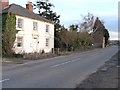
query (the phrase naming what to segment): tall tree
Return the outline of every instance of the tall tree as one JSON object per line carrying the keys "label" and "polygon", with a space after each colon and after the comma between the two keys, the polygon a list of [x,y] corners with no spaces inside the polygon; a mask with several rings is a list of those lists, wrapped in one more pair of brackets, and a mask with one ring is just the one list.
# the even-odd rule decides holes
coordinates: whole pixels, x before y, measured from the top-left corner
{"label": "tall tree", "polygon": [[54,22],[55,23],[60,23],[60,19],[59,21],[60,15],[57,15],[56,12],[53,12],[52,7],[53,7],[55,6],[48,1],[50,0],[40,0],[35,3],[37,4],[34,4],[35,8],[38,8],[39,15],[46,18],[47,19]]}
{"label": "tall tree", "polygon": [[105,41],[105,46],[108,44],[109,36],[110,38],[109,33],[107,29],[104,29],[104,33]]}
{"label": "tall tree", "polygon": [[37,4],[34,4],[35,8],[38,8],[39,15],[53,22],[54,22],[55,26],[54,25],[55,37],[55,47],[59,47],[59,43],[60,43],[59,39],[59,35],[58,34],[61,29],[60,30],[61,27],[60,22],[60,18],[59,20],[60,16],[61,15],[57,15],[57,13],[52,10],[52,6],[53,7],[55,6],[48,1],[50,0],[40,0],[35,3]]}
{"label": "tall tree", "polygon": [[2,56],[5,57],[3,56],[7,57],[11,57],[13,55],[13,51],[12,50],[16,36],[16,19],[15,15],[14,15],[10,13],[6,14],[3,14],[2,17]]}

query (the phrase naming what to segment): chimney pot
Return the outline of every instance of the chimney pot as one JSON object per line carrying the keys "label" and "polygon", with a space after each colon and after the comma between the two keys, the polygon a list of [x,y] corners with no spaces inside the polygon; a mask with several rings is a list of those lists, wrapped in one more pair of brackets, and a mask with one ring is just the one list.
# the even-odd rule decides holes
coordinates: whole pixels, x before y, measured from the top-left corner
{"label": "chimney pot", "polygon": [[26,5],[26,9],[28,9],[28,10],[33,12],[33,7],[32,2],[28,1],[28,3]]}

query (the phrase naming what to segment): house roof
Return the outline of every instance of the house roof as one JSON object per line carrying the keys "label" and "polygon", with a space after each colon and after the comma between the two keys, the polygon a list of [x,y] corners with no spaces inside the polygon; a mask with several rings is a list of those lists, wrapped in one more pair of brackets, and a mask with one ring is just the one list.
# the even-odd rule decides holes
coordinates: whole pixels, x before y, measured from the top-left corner
{"label": "house roof", "polygon": [[17,15],[29,18],[41,21],[54,24],[53,22],[48,20],[43,17],[39,16],[40,15],[33,13],[35,12],[32,12],[25,8],[19,5],[15,4],[12,4],[10,5],[4,9],[3,8],[2,13],[9,13],[9,12],[14,14]]}

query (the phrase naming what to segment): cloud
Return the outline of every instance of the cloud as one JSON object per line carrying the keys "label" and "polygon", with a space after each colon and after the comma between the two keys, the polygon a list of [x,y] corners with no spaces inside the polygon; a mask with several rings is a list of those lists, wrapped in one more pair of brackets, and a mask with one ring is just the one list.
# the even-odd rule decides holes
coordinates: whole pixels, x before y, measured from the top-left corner
{"label": "cloud", "polygon": [[98,16],[111,17],[111,16],[115,18],[118,17],[118,12],[116,11],[97,11],[93,13]]}
{"label": "cloud", "polygon": [[120,41],[120,32],[118,33],[119,32],[109,31],[110,36],[110,40],[118,40],[119,39]]}

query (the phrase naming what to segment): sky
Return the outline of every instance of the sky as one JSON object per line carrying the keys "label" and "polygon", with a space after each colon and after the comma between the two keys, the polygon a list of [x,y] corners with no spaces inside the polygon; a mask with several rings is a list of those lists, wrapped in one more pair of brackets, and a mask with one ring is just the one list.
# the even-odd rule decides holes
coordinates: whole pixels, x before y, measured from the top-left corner
{"label": "sky", "polygon": [[[109,30],[110,36],[110,40],[118,40],[118,6],[120,7],[120,3],[118,4],[119,0],[49,0],[50,3],[54,4],[55,7],[52,9],[58,14],[56,15],[60,15],[60,18],[61,24],[66,26],[67,27],[68,27],[72,24],[80,24],[82,21],[82,17],[87,15],[88,13],[88,12],[93,14],[95,17],[99,17],[103,22],[104,20],[104,23],[105,27]],[[17,4],[22,5],[20,6],[26,7],[26,4],[28,0],[14,0],[9,0],[10,4],[14,3]],[[37,0],[29,0],[30,1],[34,3],[36,3]],[[37,12],[37,10],[34,11]],[[119,17],[120,19],[120,16]]]}

